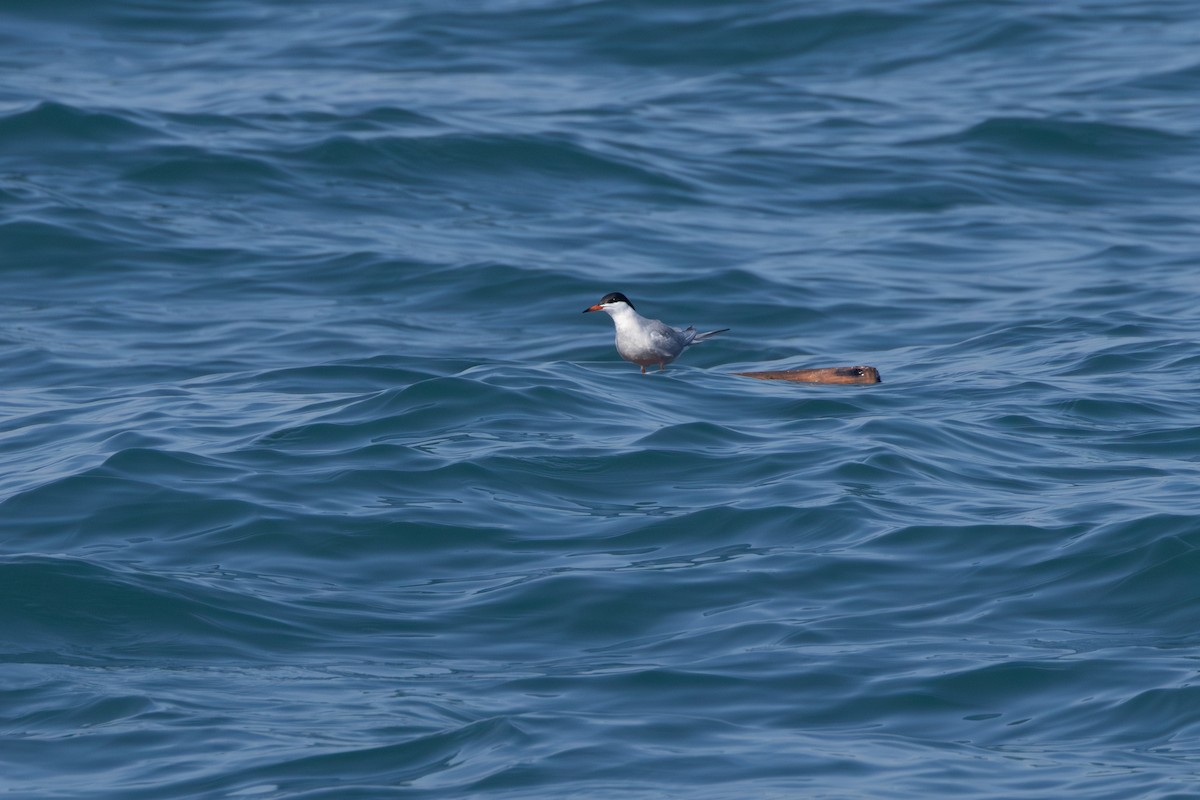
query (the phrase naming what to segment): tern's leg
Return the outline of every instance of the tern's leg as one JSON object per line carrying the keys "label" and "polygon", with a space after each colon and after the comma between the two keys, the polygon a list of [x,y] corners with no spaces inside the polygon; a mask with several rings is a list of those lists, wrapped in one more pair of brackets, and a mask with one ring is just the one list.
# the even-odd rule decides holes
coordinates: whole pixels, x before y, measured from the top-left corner
{"label": "tern's leg", "polygon": [[641,368],[641,372],[642,374],[646,374],[646,369],[645,365],[642,365]]}

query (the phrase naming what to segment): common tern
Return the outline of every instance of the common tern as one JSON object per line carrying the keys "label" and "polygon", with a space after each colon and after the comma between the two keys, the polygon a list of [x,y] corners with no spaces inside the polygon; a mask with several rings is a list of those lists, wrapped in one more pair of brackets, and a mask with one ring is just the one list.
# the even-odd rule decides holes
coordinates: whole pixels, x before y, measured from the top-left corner
{"label": "common tern", "polygon": [[656,364],[664,371],[666,364],[673,361],[688,347],[729,329],[728,328],[699,333],[691,326],[683,330],[670,327],[660,321],[643,317],[637,313],[632,303],[622,293],[614,292],[606,295],[596,304],[584,309],[583,313],[594,311],[605,311],[613,320],[615,327],[615,344],[620,357],[641,366],[641,371],[645,375],[647,366]]}

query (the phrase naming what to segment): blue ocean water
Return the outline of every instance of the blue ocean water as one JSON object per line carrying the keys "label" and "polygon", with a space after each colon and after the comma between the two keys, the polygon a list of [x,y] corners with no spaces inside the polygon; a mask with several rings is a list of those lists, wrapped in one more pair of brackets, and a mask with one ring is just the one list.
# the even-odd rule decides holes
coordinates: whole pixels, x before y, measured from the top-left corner
{"label": "blue ocean water", "polygon": [[[465,2],[6,2],[0,16],[0,793],[13,798],[900,798],[1195,798],[1200,778],[1200,16],[1181,0],[814,2],[487,0]],[[648,376],[616,356],[609,319],[580,310],[620,290],[647,316],[726,332]],[[738,370],[874,364],[881,385],[821,386],[747,380]]]}

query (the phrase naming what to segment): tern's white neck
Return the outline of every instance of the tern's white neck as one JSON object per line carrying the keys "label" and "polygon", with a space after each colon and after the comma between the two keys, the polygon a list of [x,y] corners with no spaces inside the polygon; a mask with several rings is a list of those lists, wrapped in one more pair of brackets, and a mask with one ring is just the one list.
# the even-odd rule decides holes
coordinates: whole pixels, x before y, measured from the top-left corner
{"label": "tern's white neck", "polygon": [[603,310],[613,318],[615,324],[619,327],[634,324],[641,318],[631,306],[623,302],[620,302],[603,306]]}

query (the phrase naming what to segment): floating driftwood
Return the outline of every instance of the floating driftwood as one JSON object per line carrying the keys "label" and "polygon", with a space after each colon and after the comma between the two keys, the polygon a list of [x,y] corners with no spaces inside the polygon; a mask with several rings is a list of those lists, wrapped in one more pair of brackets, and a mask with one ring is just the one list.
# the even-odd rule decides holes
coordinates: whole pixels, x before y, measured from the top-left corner
{"label": "floating driftwood", "polygon": [[870,365],[809,369],[798,369],[778,371],[759,371],[734,373],[735,375],[764,380],[781,380],[797,382],[832,384],[872,384],[882,382],[878,370]]}

